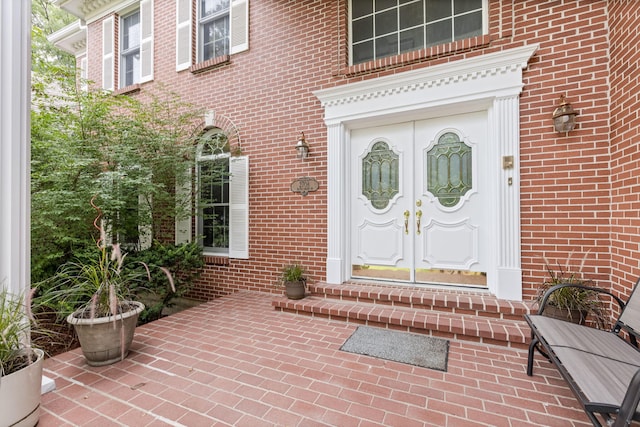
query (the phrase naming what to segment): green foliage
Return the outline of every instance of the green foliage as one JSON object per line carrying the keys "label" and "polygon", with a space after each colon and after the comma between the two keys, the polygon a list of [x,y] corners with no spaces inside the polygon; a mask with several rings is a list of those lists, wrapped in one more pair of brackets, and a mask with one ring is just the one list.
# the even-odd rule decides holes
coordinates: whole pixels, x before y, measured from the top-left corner
{"label": "green foliage", "polygon": [[[572,311],[579,312],[582,319],[586,319],[589,315],[598,327],[606,324],[606,314],[597,293],[591,290],[578,287],[564,287],[553,292],[547,300],[547,304],[566,312],[569,319],[573,316]],[[563,284],[567,284],[591,286],[593,281],[583,278],[582,270],[586,261],[588,255],[588,251],[579,262],[577,266],[572,265],[572,259],[573,253],[570,254],[564,265],[556,263],[557,269],[553,268],[547,259],[544,260],[549,277],[538,289],[537,301],[540,303],[545,293],[551,288],[556,285]]]}
{"label": "green foliage", "polygon": [[94,254],[81,256],[65,263],[60,267],[56,274],[41,284],[36,285],[41,292],[40,300],[42,304],[52,308],[62,319],[77,309],[83,309],[87,318],[103,317],[120,313],[122,309],[122,303],[132,299],[134,290],[143,287],[147,279],[145,267],[139,264],[136,268],[123,268],[126,255],[121,253],[118,244],[109,249],[105,246],[100,246]]}
{"label": "green foliage", "polygon": [[10,294],[5,288],[0,291],[0,376],[7,375],[18,370],[25,365],[25,354],[24,350],[28,347],[27,343],[30,324],[23,301],[23,298]]}
{"label": "green foliage", "polygon": [[103,207],[105,226],[115,241],[127,244],[127,249],[138,250],[141,240],[159,238],[162,225],[191,216],[190,192],[175,192],[176,188],[191,188],[191,170],[195,157],[194,124],[201,115],[170,92],[154,94],[143,100],[97,92],[63,92],[62,94],[42,96],[34,93],[32,117],[32,279],[35,283],[51,276],[59,265],[70,259],[76,251],[86,249],[97,239],[92,227],[93,213],[87,201],[97,194],[97,203]]}
{"label": "green foliage", "polygon": [[151,270],[151,281],[142,292],[137,294],[137,299],[145,302],[146,308],[142,313],[139,320],[143,323],[160,318],[165,307],[173,307],[175,298],[184,296],[189,290],[194,280],[198,278],[204,265],[201,246],[196,243],[188,243],[176,245],[154,242],[151,248],[130,254],[131,260],[150,265],[161,265],[167,268],[174,278],[174,288],[172,289],[166,275],[156,271]]}
{"label": "green foliage", "polygon": [[281,273],[281,280],[284,282],[294,282],[307,280],[304,275],[305,273],[305,268],[301,265],[296,263],[292,263],[284,266]]}

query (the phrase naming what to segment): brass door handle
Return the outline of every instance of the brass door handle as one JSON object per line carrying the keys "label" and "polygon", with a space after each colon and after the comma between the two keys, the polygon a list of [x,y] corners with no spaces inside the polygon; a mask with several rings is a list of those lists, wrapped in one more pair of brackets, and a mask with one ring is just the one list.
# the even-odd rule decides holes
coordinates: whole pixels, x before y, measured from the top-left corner
{"label": "brass door handle", "polygon": [[408,229],[409,223],[408,223],[410,215],[410,211],[409,210],[405,210],[404,213],[404,220],[405,230],[405,234],[408,234],[409,232],[409,227]]}
{"label": "brass door handle", "polygon": [[422,212],[423,211],[419,210],[416,212],[417,224],[417,233],[418,235],[421,234],[420,226],[421,222]]}

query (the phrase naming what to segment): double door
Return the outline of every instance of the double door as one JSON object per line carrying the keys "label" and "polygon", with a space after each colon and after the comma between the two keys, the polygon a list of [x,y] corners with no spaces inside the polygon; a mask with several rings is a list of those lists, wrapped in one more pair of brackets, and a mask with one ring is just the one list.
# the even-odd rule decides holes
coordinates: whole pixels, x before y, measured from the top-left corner
{"label": "double door", "polygon": [[486,112],[475,113],[354,130],[351,134],[351,179],[350,212],[351,218],[350,237],[352,277],[417,283],[486,286],[486,260],[490,250],[487,221],[489,210],[485,197],[488,175],[487,161],[483,156],[483,149],[486,145]]}

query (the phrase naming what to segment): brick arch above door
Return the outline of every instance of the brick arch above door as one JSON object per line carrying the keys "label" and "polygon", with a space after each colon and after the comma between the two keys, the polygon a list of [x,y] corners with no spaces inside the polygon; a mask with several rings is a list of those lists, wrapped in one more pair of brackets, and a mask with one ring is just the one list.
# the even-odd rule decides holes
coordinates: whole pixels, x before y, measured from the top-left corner
{"label": "brick arch above door", "polygon": [[349,247],[346,230],[348,226],[348,204],[346,195],[348,178],[347,163],[350,131],[365,127],[474,111],[487,111],[490,147],[487,155],[499,162],[504,156],[513,156],[513,168],[500,170],[491,177],[491,204],[500,208],[490,223],[491,235],[497,236],[493,250],[490,273],[494,278],[488,289],[500,299],[522,300],[522,284],[520,238],[519,147],[519,95],[523,87],[522,72],[539,46],[530,45],[433,66],[314,92],[324,107],[327,130],[328,170],[328,220],[327,283],[341,284],[350,278]]}

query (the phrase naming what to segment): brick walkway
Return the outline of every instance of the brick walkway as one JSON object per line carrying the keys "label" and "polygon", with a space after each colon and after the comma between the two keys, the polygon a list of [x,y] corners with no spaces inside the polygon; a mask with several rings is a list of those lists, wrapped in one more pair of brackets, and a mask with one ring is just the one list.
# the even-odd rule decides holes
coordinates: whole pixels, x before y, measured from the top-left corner
{"label": "brick walkway", "polygon": [[86,365],[78,349],[45,361],[45,375],[55,378],[57,390],[44,395],[39,427],[60,426],[244,426],[512,426],[590,426],[589,422],[555,368],[538,355],[534,378],[526,377],[526,351],[504,347],[456,341],[451,341],[447,373],[338,351],[357,326],[353,324],[274,311],[268,294],[242,292],[192,308],[138,328],[131,353],[125,361],[107,367],[91,368]]}

